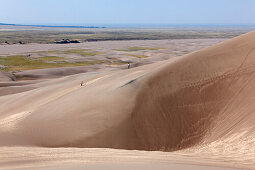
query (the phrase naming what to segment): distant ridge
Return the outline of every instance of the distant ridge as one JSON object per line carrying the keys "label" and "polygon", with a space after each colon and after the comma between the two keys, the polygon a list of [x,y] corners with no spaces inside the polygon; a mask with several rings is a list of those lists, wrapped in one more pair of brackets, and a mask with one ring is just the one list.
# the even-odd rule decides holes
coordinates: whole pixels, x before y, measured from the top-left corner
{"label": "distant ridge", "polygon": [[14,24],[0,23],[0,25],[13,26],[26,26],[41,27],[49,27],[53,28],[51,27],[56,28],[107,28],[105,27],[91,26],[72,26],[68,25],[64,26],[60,26],[56,25],[57,26],[47,25],[33,25],[19,24]]}

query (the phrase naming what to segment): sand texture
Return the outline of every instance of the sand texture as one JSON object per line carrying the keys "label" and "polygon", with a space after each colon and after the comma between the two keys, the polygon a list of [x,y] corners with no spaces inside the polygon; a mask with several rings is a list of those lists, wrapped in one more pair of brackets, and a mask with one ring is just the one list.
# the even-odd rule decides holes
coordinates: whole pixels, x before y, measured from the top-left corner
{"label": "sand texture", "polygon": [[[0,97],[0,168],[51,169],[157,169],[255,169],[255,32],[251,32],[205,49],[182,56],[159,62],[125,70],[109,70],[98,72],[89,72],[66,76],[60,78],[32,81],[22,81],[19,83],[28,83],[24,86],[9,86]],[[84,86],[80,86],[80,81],[84,81]],[[14,94],[8,91],[17,90]]]}

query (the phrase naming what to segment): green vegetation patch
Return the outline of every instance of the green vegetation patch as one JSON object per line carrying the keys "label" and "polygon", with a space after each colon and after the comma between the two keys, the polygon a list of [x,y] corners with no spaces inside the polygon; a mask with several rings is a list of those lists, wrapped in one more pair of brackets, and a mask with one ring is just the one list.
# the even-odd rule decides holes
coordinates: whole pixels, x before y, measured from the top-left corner
{"label": "green vegetation patch", "polygon": [[85,49],[73,49],[71,50],[63,51],[63,54],[78,54],[85,57],[96,56],[94,55],[105,54],[103,53],[95,52],[91,52]]}
{"label": "green vegetation patch", "polygon": [[44,61],[55,61],[68,59],[69,58],[55,56],[46,56],[42,57],[37,57],[37,59]]}
{"label": "green vegetation patch", "polygon": [[123,65],[128,63],[125,61],[119,60],[115,60],[113,61],[112,61],[108,64],[113,65]]}
{"label": "green vegetation patch", "polygon": [[147,58],[149,56],[141,55],[131,54],[127,54],[128,56],[132,56],[138,58]]}
{"label": "green vegetation patch", "polygon": [[[107,63],[110,61],[102,60],[88,61],[76,62],[72,62],[60,61],[56,63],[52,63],[46,62],[50,60],[41,60],[35,59],[22,55],[18,55],[14,56],[0,57],[0,65],[7,66],[5,67],[0,67],[0,71],[19,71],[37,69],[52,68],[61,67],[65,67],[82,66],[98,64]],[[51,56],[46,56],[47,59],[47,57],[52,59]]]}
{"label": "green vegetation patch", "polygon": [[60,51],[55,50],[51,51],[40,51],[35,53],[41,53],[56,54],[77,54],[85,57],[89,57],[101,54],[105,54],[103,53],[95,52],[91,51],[88,49],[73,49],[69,50],[63,51],[58,50]]}
{"label": "green vegetation patch", "polygon": [[164,49],[162,48],[157,48],[143,47],[128,47],[130,48],[120,49],[114,49],[112,50],[119,51],[125,51],[129,52],[134,51],[149,50],[155,50]]}

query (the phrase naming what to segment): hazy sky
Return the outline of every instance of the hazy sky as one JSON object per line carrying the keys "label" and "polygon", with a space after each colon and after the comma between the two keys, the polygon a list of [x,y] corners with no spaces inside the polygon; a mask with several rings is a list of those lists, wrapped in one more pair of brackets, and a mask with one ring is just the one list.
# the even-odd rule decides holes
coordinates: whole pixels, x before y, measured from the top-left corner
{"label": "hazy sky", "polygon": [[196,24],[231,25],[255,25],[255,0],[0,0],[0,23],[37,24],[57,24],[62,25],[71,24],[76,25],[109,24],[164,24],[168,25],[175,24]]}

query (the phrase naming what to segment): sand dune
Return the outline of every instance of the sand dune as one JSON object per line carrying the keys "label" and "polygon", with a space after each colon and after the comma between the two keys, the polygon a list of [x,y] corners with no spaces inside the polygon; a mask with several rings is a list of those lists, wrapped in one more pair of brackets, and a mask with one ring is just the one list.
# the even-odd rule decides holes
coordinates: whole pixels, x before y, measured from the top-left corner
{"label": "sand dune", "polygon": [[[254,168],[255,162],[254,150],[255,146],[255,106],[254,102],[255,90],[255,32],[251,32],[224,42],[212,47],[178,58],[143,66],[128,70],[112,71],[97,73],[84,73],[41,82],[28,91],[0,97],[0,146],[6,148],[14,146],[45,147],[56,148],[54,147],[106,148],[157,151],[176,151],[168,154],[189,155],[195,165],[200,163],[196,159],[200,157],[201,162],[205,162],[202,157],[210,159],[211,163],[203,164],[213,164],[218,161],[225,161],[224,167]],[[85,86],[79,86],[81,81],[85,81]],[[137,155],[131,150],[129,154]]]}

